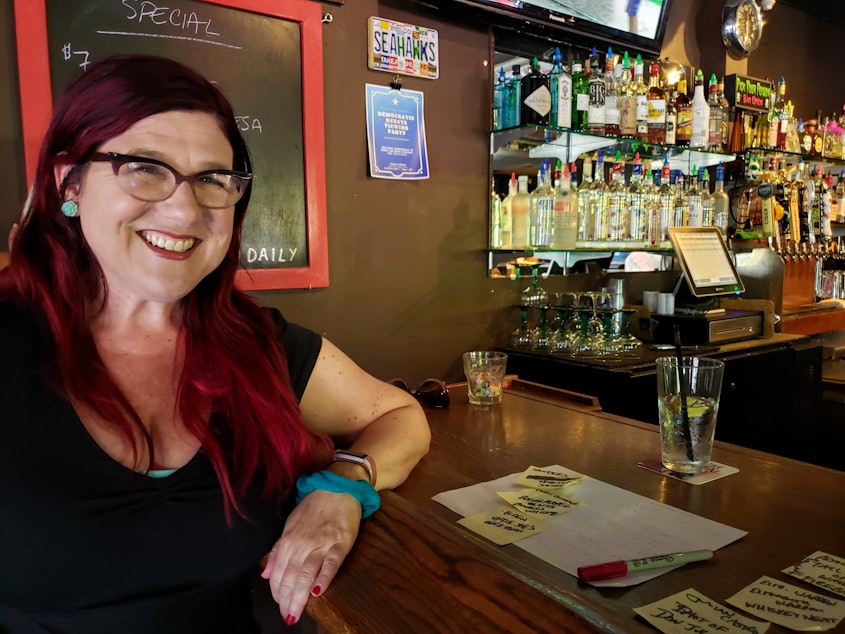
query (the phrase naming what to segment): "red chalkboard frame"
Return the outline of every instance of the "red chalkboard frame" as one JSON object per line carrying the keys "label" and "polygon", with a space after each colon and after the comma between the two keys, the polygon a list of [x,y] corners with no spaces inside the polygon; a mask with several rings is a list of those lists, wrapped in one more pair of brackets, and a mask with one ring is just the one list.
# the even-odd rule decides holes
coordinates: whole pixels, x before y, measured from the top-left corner
{"label": "red chalkboard frame", "polygon": [[[325,148],[322,41],[322,13],[320,4],[306,0],[199,0],[203,2],[244,10],[298,23],[301,35],[301,56],[303,141],[305,188],[306,236],[308,251],[308,265],[303,267],[254,269],[241,269],[237,275],[237,285],[244,290],[272,290],[327,287],[329,283],[325,178]],[[50,76],[45,0],[15,0],[15,16],[21,111],[27,180],[31,183],[35,172],[40,144],[49,124],[53,104]]]}

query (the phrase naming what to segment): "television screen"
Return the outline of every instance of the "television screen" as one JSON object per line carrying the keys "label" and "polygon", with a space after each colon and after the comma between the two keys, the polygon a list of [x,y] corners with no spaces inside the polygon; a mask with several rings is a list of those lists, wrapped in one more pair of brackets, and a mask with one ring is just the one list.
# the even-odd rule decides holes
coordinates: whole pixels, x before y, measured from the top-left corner
{"label": "television screen", "polygon": [[418,0],[425,4],[457,13],[460,8],[466,13],[485,20],[496,28],[520,32],[554,41],[589,46],[610,45],[652,56],[659,56],[665,31],[669,0]]}

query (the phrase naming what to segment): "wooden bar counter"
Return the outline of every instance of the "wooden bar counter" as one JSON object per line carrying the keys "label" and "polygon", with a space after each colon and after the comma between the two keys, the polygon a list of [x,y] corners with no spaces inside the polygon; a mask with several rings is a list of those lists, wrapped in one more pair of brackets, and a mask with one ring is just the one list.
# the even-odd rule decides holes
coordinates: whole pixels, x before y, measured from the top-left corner
{"label": "wooden bar counter", "polygon": [[[716,441],[713,460],[739,468],[740,472],[696,487],[637,467],[636,462],[659,454],[658,427],[597,411],[592,400],[515,380],[498,407],[469,406],[464,383],[450,386],[451,406],[445,410],[427,410],[432,432],[432,449],[402,487],[382,494],[382,509],[363,523],[358,542],[324,597],[310,599],[307,612],[322,632],[378,633],[447,632],[656,632],[631,610],[691,587],[725,606],[727,598],[764,575],[808,588],[812,587],[779,571],[816,551],[845,556],[845,473]],[[748,532],[746,536],[720,550],[715,559],[682,567],[634,587],[596,589],[513,545],[498,547],[455,523],[459,516],[430,499],[437,493],[520,472],[532,465],[542,466],[558,464],[613,485]],[[773,623],[768,632],[788,631]]]}

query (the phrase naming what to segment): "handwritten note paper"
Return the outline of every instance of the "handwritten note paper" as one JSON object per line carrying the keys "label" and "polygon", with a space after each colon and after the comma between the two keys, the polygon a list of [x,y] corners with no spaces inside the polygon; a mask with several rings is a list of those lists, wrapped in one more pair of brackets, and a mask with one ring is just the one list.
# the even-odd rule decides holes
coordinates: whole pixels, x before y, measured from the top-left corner
{"label": "handwritten note paper", "polygon": [[819,631],[834,628],[845,616],[845,603],[766,576],[764,576],[726,600],[727,602],[745,611],[792,629],[804,631]]}
{"label": "handwritten note paper", "polygon": [[466,517],[457,522],[498,545],[503,545],[512,543],[541,531],[542,527],[537,519],[520,512],[511,507],[503,506]]}
{"label": "handwritten note paper", "polygon": [[812,584],[841,596],[845,596],[845,559],[818,551],[806,557],[802,562],[781,571],[794,577]]}
{"label": "handwritten note paper", "polygon": [[543,490],[551,490],[556,489],[573,484],[583,479],[583,475],[572,475],[555,470],[531,466],[516,479],[515,484],[531,488]]}
{"label": "handwritten note paper", "polygon": [[659,630],[667,634],[723,632],[744,632],[748,634],[761,634],[769,628],[769,623],[756,621],[740,615],[732,610],[713,601],[697,591],[691,588],[666,598],[639,608],[635,608],[634,611]]}
{"label": "handwritten note paper", "polygon": [[518,510],[533,517],[552,517],[568,511],[578,506],[578,502],[544,490],[527,490],[523,492],[498,492],[499,496],[509,504]]}

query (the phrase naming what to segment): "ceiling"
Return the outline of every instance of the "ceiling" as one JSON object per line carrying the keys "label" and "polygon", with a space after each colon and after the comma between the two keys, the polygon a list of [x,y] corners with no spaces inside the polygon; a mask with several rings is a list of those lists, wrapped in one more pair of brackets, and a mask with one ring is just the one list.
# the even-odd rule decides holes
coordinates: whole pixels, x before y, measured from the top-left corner
{"label": "ceiling", "polygon": [[777,0],[774,10],[777,10],[777,5],[783,4],[808,13],[816,17],[835,24],[841,27],[845,27],[845,2],[842,0]]}

